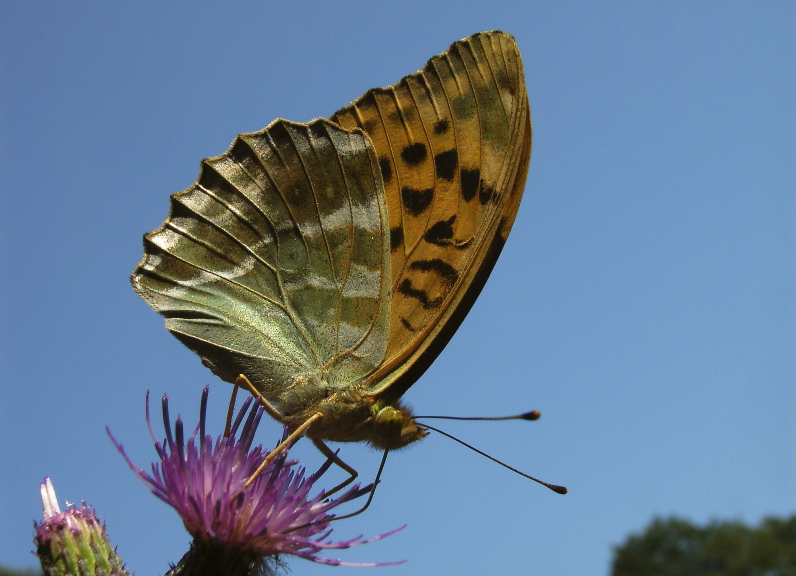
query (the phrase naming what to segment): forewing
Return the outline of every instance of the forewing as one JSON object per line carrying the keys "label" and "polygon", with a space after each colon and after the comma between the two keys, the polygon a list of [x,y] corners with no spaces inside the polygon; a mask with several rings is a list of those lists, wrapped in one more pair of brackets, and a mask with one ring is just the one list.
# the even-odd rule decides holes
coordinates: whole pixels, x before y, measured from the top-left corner
{"label": "forewing", "polygon": [[531,146],[530,112],[520,54],[512,36],[497,31],[477,34],[455,43],[445,52],[431,59],[421,70],[386,88],[373,89],[331,117],[345,128],[361,127],[371,138],[377,154],[384,182],[390,228],[391,284],[392,299],[388,346],[384,363],[370,378],[371,391],[391,397],[400,396],[426,369],[451,338],[481,290],[504,244],[518,209],[526,178]]}
{"label": "forewing", "polygon": [[172,196],[170,215],[160,228],[144,236],[145,256],[132,275],[133,288],[165,318],[167,330],[200,356],[213,371],[230,382],[243,373],[268,397],[276,397],[297,374],[311,372],[326,376],[332,386],[363,378],[383,362],[387,341],[390,289],[389,236],[381,177],[374,151],[367,137],[359,130],[347,131],[323,119],[304,125],[278,119],[261,132],[239,135],[224,155],[204,160],[196,184]]}

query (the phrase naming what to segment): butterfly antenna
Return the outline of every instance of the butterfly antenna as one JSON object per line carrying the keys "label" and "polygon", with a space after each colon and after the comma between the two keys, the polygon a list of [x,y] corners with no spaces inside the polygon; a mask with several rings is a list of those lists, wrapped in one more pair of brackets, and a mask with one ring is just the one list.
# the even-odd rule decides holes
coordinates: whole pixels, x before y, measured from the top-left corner
{"label": "butterfly antenna", "polygon": [[[548,483],[524,473],[478,449],[454,436],[434,427],[424,424],[424,427],[437,432],[461,444],[479,454],[508,469],[545,487],[559,494],[566,494],[568,491],[566,487]],[[480,418],[453,418],[456,419],[474,419],[478,420]],[[513,419],[511,418],[492,418],[495,419]]]}
{"label": "butterfly antenna", "polygon": [[422,416],[415,416],[414,419],[441,419],[456,420],[479,421],[517,420],[535,421],[540,418],[541,414],[538,410],[531,411],[520,414],[508,416],[494,417],[467,417],[445,416],[436,415]]}

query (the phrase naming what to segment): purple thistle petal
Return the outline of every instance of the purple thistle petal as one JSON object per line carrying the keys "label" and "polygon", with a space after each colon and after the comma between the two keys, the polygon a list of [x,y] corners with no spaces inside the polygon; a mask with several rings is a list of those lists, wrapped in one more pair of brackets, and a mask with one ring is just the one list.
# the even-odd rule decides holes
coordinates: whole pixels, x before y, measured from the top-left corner
{"label": "purple thistle petal", "polygon": [[[308,497],[313,485],[328,469],[332,462],[328,460],[313,474],[305,477],[305,469],[295,459],[287,460],[287,449],[269,462],[257,478],[245,489],[244,484],[269,453],[260,446],[251,447],[264,410],[247,399],[235,418],[228,437],[222,435],[215,439],[206,434],[207,387],[202,394],[199,423],[191,436],[186,439],[183,421],[178,415],[172,434],[167,395],[162,398],[162,411],[166,437],[161,441],[157,440],[152,430],[147,396],[146,418],[159,460],[151,465],[151,475],[135,465],[106,427],[109,436],[132,470],[156,496],[174,508],[180,515],[186,528],[195,541],[237,551],[243,556],[266,557],[281,554],[290,554],[324,564],[360,566],[379,566],[397,563],[356,564],[318,557],[319,552],[346,548],[379,540],[403,528],[369,539],[358,536],[349,540],[327,541],[331,533],[330,522],[335,516],[330,511],[369,492],[357,483],[336,498],[326,500],[323,489],[313,498]],[[282,441],[288,436],[285,429]]]}
{"label": "purple thistle petal", "polygon": [[206,386],[203,390],[201,398],[200,409],[200,414],[199,433],[201,438],[205,438],[205,430],[206,416],[207,404],[209,393],[209,387]]}

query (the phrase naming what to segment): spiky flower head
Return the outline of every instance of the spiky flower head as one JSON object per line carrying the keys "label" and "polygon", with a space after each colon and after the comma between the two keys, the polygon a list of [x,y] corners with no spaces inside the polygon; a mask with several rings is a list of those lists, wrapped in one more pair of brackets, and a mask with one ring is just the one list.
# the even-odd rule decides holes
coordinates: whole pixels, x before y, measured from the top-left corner
{"label": "spiky flower head", "polygon": [[40,486],[43,511],[43,519],[41,523],[34,522],[36,551],[46,576],[129,576],[121,560],[108,539],[105,527],[97,518],[94,510],[83,502],[80,508],[67,502],[67,509],[61,512],[52,483],[48,477]]}
{"label": "spiky flower head", "polygon": [[249,485],[247,481],[269,453],[260,446],[252,447],[254,436],[264,411],[248,399],[238,413],[227,434],[214,439],[205,431],[208,388],[202,394],[199,423],[191,436],[186,439],[182,420],[178,415],[172,432],[167,395],[161,400],[166,439],[158,441],[152,431],[147,394],[146,417],[159,459],[148,473],[134,465],[119,442],[110,436],[133,471],[155,495],[174,508],[180,515],[186,528],[194,539],[192,546],[206,556],[209,549],[227,562],[233,558],[250,563],[287,554],[330,565],[384,566],[389,563],[354,564],[318,556],[325,550],[347,548],[381,539],[398,530],[364,540],[362,536],[340,541],[330,541],[331,510],[368,492],[370,488],[360,489],[358,483],[335,498],[327,498],[324,489],[311,498],[312,486],[328,468],[330,461],[308,477],[296,460],[288,460],[286,449],[274,458]]}

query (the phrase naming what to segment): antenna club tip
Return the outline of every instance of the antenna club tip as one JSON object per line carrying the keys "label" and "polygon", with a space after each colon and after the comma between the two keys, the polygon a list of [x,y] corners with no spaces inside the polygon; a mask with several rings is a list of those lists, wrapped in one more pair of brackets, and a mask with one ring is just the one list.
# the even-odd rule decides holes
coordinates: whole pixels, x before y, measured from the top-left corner
{"label": "antenna club tip", "polygon": [[551,490],[552,490],[558,494],[564,495],[568,493],[568,489],[566,487],[562,486],[554,485],[550,485]]}
{"label": "antenna club tip", "polygon": [[539,419],[541,417],[541,413],[537,410],[533,410],[533,411],[528,412],[521,415],[520,418],[524,420],[531,421]]}

